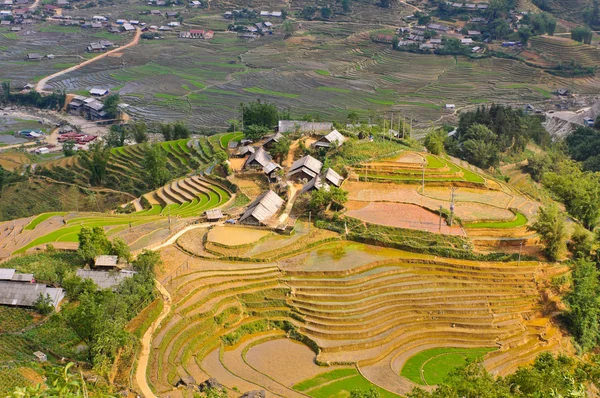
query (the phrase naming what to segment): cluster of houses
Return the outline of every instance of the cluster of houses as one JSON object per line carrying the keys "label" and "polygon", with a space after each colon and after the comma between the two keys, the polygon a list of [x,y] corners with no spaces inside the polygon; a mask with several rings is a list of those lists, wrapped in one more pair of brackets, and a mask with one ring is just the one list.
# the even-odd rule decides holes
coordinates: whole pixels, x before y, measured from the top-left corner
{"label": "cluster of houses", "polygon": [[[234,156],[246,158],[242,169],[247,172],[262,172],[270,182],[280,182],[283,174],[283,168],[274,161],[267,150],[284,137],[280,132],[268,136],[259,146],[252,146],[248,140],[244,140],[239,147],[234,144],[229,146],[230,153]],[[309,155],[296,160],[286,173],[287,180],[302,185],[301,194],[316,190],[329,190],[331,186],[340,187],[344,179],[334,170],[330,168],[323,170],[322,162]],[[280,209],[284,202],[274,191],[270,190],[260,196],[250,204],[239,220],[241,224],[261,225],[268,224],[271,219]],[[347,139],[335,129],[312,144],[314,148],[332,148],[343,144]]]}
{"label": "cluster of houses", "polygon": [[471,11],[483,11],[488,9],[490,4],[486,3],[475,3],[461,2],[457,2],[447,1],[446,4],[454,9],[458,10]]}
{"label": "cluster of houses", "polygon": [[42,140],[45,136],[45,135],[42,130],[36,129],[24,129],[14,133],[15,136],[32,140]]}
{"label": "cluster of houses", "polygon": [[104,110],[104,104],[100,101],[94,98],[90,98],[83,96],[77,95],[72,98],[67,107],[68,113],[79,116],[84,116],[86,119],[95,121],[108,119],[108,116]]}
{"label": "cluster of houses", "polygon": [[95,52],[104,52],[114,47],[114,43],[110,41],[106,40],[101,40],[97,42],[91,43],[86,47],[86,51],[94,53]]}
{"label": "cluster of houses", "polygon": [[49,304],[56,308],[65,295],[64,290],[60,288],[53,287],[43,283],[37,283],[33,274],[29,274],[17,273],[15,269],[0,268],[0,305],[19,307],[34,307],[41,295],[44,299],[49,298]]}

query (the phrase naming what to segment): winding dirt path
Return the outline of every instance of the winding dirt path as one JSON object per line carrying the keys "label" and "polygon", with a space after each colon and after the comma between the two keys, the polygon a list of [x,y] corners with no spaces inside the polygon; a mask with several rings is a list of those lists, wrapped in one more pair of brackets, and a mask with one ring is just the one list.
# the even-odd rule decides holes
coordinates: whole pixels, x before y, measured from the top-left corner
{"label": "winding dirt path", "polygon": [[46,77],[42,79],[36,84],[35,89],[36,91],[41,93],[46,92],[50,92],[44,90],[47,82],[55,78],[79,69],[106,57],[111,54],[119,52],[131,47],[136,46],[139,42],[142,33],[140,28],[136,28],[136,33],[132,41],[125,45],[114,49],[97,56],[91,59],[85,61],[79,64],[55,73]]}

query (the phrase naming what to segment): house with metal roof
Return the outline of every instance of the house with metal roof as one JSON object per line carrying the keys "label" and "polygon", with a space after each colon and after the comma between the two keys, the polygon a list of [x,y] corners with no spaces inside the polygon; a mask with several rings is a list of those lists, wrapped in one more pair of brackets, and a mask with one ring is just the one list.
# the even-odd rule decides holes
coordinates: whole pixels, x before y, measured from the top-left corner
{"label": "house with metal roof", "polygon": [[247,145],[246,145],[238,148],[236,155],[238,157],[242,157],[246,156],[255,152],[255,148],[251,146]]}
{"label": "house with metal roof", "polygon": [[34,282],[34,275],[30,273],[17,273],[15,269],[0,268],[0,281],[25,282],[29,283]]}
{"label": "house with metal roof", "polygon": [[113,269],[118,267],[118,256],[114,255],[98,255],[94,260],[94,267],[97,268],[109,269]]}
{"label": "house with metal roof", "polygon": [[323,174],[323,179],[329,184],[339,187],[341,186],[344,180],[345,179],[336,172],[336,171],[331,168],[328,168]]}
{"label": "house with metal roof", "polygon": [[107,94],[108,94],[109,90],[105,89],[97,88],[92,88],[90,91],[90,95],[99,96],[103,96]]}
{"label": "house with metal roof", "polygon": [[57,308],[59,303],[64,297],[64,290],[61,288],[56,288],[48,287],[44,284],[27,282],[16,283],[7,281],[0,281],[0,305],[4,305],[22,307],[33,307],[40,296],[45,297],[49,297],[51,305]]}
{"label": "house with metal roof", "polygon": [[284,203],[284,200],[278,196],[275,192],[269,190],[257,198],[249,205],[247,209],[241,217],[239,221],[241,224],[260,225],[266,224],[268,220],[276,214]]}
{"label": "house with metal roof", "polygon": [[323,137],[322,137],[317,141],[313,144],[314,147],[319,148],[321,147],[326,148],[341,146],[346,140],[344,136],[335,129]]}
{"label": "house with metal roof", "polygon": [[278,175],[276,174],[277,170],[283,169],[282,168],[279,164],[272,161],[263,167],[263,172],[270,180],[274,180],[275,181],[279,179]]}
{"label": "house with metal roof", "polygon": [[310,180],[319,175],[323,165],[320,161],[316,159],[309,155],[295,161],[292,166],[288,172],[288,178],[296,181],[305,180]]}
{"label": "house with metal roof", "polygon": [[97,270],[91,270],[79,269],[75,272],[77,276],[83,279],[89,279],[93,281],[99,288],[104,289],[112,288],[118,285],[125,279],[133,276],[135,273],[134,271],[122,270],[119,272],[112,272]]}
{"label": "house with metal roof", "polygon": [[303,194],[309,192],[313,190],[320,190],[322,189],[329,190],[329,186],[323,182],[322,178],[318,175],[312,179],[305,184],[300,191],[300,194]]}
{"label": "house with metal roof", "polygon": [[261,147],[258,147],[254,152],[250,154],[244,165],[244,169],[261,169],[263,168],[272,161],[271,155]]}
{"label": "house with metal roof", "polygon": [[223,213],[220,209],[210,209],[212,210],[208,210],[204,213],[208,221],[217,221],[222,219],[225,217]]}
{"label": "house with metal roof", "polygon": [[268,136],[267,135],[267,140],[263,143],[263,147],[268,149],[269,148],[280,141],[280,140],[285,137],[279,132],[276,133]]}

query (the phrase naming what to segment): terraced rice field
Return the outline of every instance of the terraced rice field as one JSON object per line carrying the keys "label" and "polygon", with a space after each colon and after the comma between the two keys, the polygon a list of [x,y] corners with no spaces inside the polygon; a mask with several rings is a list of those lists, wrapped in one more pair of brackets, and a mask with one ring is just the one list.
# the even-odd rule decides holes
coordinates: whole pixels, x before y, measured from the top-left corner
{"label": "terraced rice field", "polygon": [[531,47],[534,51],[539,52],[543,57],[552,61],[555,65],[559,63],[567,63],[571,61],[586,67],[596,67],[600,62],[600,51],[596,47],[574,41],[569,38],[546,36],[537,36],[531,38],[530,43]]}
{"label": "terraced rice field", "polygon": [[[420,352],[437,347],[496,349],[486,356],[485,364],[489,371],[505,374],[530,361],[541,351],[561,351],[561,338],[557,328],[543,314],[544,298],[543,287],[549,278],[563,270],[535,262],[507,263],[485,263],[428,256],[340,241],[320,244],[300,252],[280,250],[284,258],[278,262],[230,262],[194,257],[170,248],[163,249],[163,255],[172,266],[160,278],[172,296],[174,309],[154,335],[148,378],[159,395],[171,394],[174,383],[182,376],[191,375],[198,381],[214,376],[230,390],[246,391],[264,388],[270,394],[292,397],[302,396],[297,390],[314,397],[347,396],[348,386],[373,384],[389,392],[382,395],[407,393],[415,384],[400,375],[405,362]],[[297,353],[297,372],[282,362],[281,349],[289,349]],[[286,334],[294,336],[311,348],[303,348],[294,342],[282,340]],[[357,365],[363,377],[353,373],[348,364]],[[336,376],[321,375],[330,371],[349,372]],[[319,365],[337,365],[318,372]]]}

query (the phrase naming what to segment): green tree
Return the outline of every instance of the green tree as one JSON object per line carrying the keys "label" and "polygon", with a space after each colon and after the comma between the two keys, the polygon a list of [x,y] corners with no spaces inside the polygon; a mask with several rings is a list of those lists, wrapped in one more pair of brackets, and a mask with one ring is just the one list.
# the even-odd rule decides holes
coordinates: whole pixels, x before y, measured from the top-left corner
{"label": "green tree", "polygon": [[282,26],[282,30],[284,33],[284,38],[288,38],[292,36],[293,36],[296,31],[296,26],[291,20],[287,20],[283,22]]}
{"label": "green tree", "polygon": [[261,139],[271,131],[268,127],[259,125],[250,125],[245,127],[244,133],[246,138],[255,141],[257,141]]}
{"label": "green tree", "polygon": [[351,11],[350,0],[342,0],[341,2],[342,8],[345,13],[347,13]]}
{"label": "green tree", "polygon": [[170,178],[170,173],[167,167],[167,157],[158,143],[153,145],[146,145],[144,149],[144,155],[143,164],[147,177],[147,181],[150,187],[155,189],[160,187],[167,183]]}
{"label": "green tree", "polygon": [[359,115],[357,112],[353,111],[348,114],[347,118],[350,124],[358,124],[360,119],[359,120]]}
{"label": "green tree", "polygon": [[129,247],[123,238],[119,237],[115,237],[112,242],[111,247],[109,254],[118,256],[120,260],[122,260],[128,263],[131,261],[131,253]]}
{"label": "green tree", "polygon": [[107,166],[111,156],[110,148],[104,146],[100,143],[91,144],[88,151],[79,151],[78,153],[80,162],[84,168],[86,168],[90,173],[90,184],[95,186],[100,185],[103,183],[107,173]]}
{"label": "green tree", "polygon": [[571,30],[571,37],[573,40],[587,44],[591,44],[593,34],[592,30],[587,27],[576,27]]}
{"label": "green tree", "polygon": [[103,110],[107,115],[111,119],[117,119],[120,115],[119,102],[120,104],[120,96],[117,94],[110,94],[104,101],[104,106]]}
{"label": "green tree", "polygon": [[566,221],[564,213],[559,208],[555,203],[539,209],[537,219],[528,229],[537,233],[541,241],[544,245],[546,255],[552,260],[557,260],[563,252],[565,248],[566,238],[565,223]]}
{"label": "green tree", "polygon": [[191,134],[190,130],[188,129],[182,121],[177,121],[173,126],[173,139],[180,139],[189,138]]}
{"label": "green tree", "polygon": [[378,390],[372,387],[370,389],[365,391],[358,389],[353,390],[350,395],[350,398],[380,398],[380,394]]}
{"label": "green tree", "polygon": [[465,160],[481,168],[487,168],[491,166],[494,166],[499,162],[498,151],[496,143],[497,137],[489,128],[484,125],[476,123],[469,127],[466,133],[462,138],[464,139],[462,148]]}
{"label": "green tree", "polygon": [[577,223],[571,236],[569,244],[569,248],[575,258],[581,259],[588,258],[592,251],[594,243],[594,238],[593,234],[582,226]]}
{"label": "green tree", "polygon": [[159,123],[158,126],[158,132],[163,136],[164,140],[165,141],[169,141],[175,139],[173,138],[174,136],[173,127],[171,124],[165,123],[166,124]]}
{"label": "green tree", "polygon": [[3,187],[5,182],[8,175],[8,173],[0,164],[0,191],[1,191]]}
{"label": "green tree", "polygon": [[79,244],[77,252],[78,256],[87,264],[92,264],[95,257],[99,255],[109,254],[112,248],[112,245],[106,236],[104,229],[101,227],[89,227],[83,226],[78,234]]}
{"label": "green tree", "polygon": [[339,206],[343,206],[347,202],[348,198],[348,192],[341,189],[330,185],[329,189],[321,189],[312,191],[309,205],[312,210],[319,212],[326,211],[333,205]]}
{"label": "green tree", "polygon": [[127,129],[121,125],[112,125],[110,129],[109,133],[105,138],[105,142],[107,146],[112,147],[121,147],[125,146],[125,142],[129,137],[129,129]]}
{"label": "green tree", "polygon": [[436,155],[442,154],[444,151],[444,146],[447,135],[444,129],[437,129],[429,132],[425,137],[424,144],[428,151],[433,154]]}
{"label": "green tree", "polygon": [[76,154],[75,147],[75,141],[70,140],[63,143],[62,147],[63,149],[63,153],[65,157],[69,157],[74,155]]}
{"label": "green tree", "polygon": [[321,8],[321,15],[323,19],[328,19],[332,17],[333,13],[332,9],[328,6],[325,6]]}
{"label": "green tree", "polygon": [[596,347],[600,339],[600,331],[599,327],[600,313],[600,294],[599,273],[595,264],[584,260],[578,260],[574,265],[572,271],[572,291],[566,295],[566,301],[569,305],[567,316],[569,320],[569,327],[577,342],[584,352]]}
{"label": "green tree", "polygon": [[277,107],[273,104],[266,101],[257,100],[246,104],[241,104],[241,113],[243,116],[243,122],[245,127],[256,125],[266,127],[270,129],[277,125],[279,118],[279,113]]}
{"label": "green tree", "polygon": [[45,316],[48,315],[53,312],[54,308],[51,297],[48,295],[44,296],[41,292],[33,305],[34,310],[38,313]]}
{"label": "green tree", "polygon": [[156,267],[161,265],[162,261],[159,252],[144,249],[137,257],[132,263],[135,270],[143,274],[150,275],[154,275],[154,271]]}
{"label": "green tree", "polygon": [[272,146],[269,151],[271,155],[275,158],[283,159],[286,158],[289,152],[290,148],[291,142],[287,137],[284,137],[281,139]]}
{"label": "green tree", "polygon": [[146,123],[142,121],[129,125],[128,127],[130,134],[133,138],[137,144],[140,144],[148,141],[148,132],[147,134],[148,129]]}

